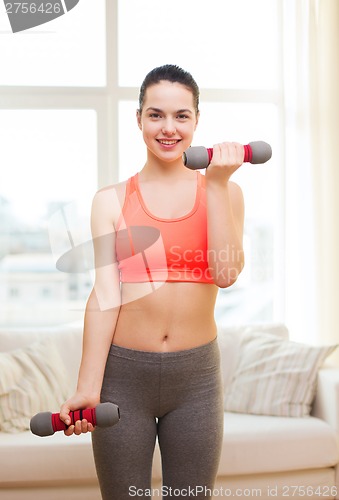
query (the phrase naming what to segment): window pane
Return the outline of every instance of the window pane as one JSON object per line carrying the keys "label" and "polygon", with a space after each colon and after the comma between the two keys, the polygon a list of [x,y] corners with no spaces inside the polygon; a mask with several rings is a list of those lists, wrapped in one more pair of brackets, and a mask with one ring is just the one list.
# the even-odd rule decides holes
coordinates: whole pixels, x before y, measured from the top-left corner
{"label": "window pane", "polygon": [[[231,288],[219,290],[216,315],[219,324],[235,324],[240,318],[243,323],[254,321],[268,321],[273,319],[274,269],[276,232],[280,226],[278,220],[278,205],[280,198],[277,193],[278,151],[279,138],[278,133],[279,124],[277,107],[271,104],[227,103],[210,103],[202,102],[200,107],[201,115],[193,144],[211,147],[215,142],[235,141],[245,144],[257,140],[263,140],[272,145],[273,155],[270,161],[262,165],[244,164],[232,177],[241,187],[244,193],[246,213],[244,242],[246,258],[246,265],[237,282]],[[121,102],[119,117],[120,145],[120,180],[126,179],[141,169],[145,161],[145,148],[139,128],[137,127],[135,115],[136,103],[130,102]]]}
{"label": "window pane", "polygon": [[[97,174],[96,113],[92,110],[1,110],[0,115],[0,132],[2,139],[0,155],[0,325],[23,325],[54,324],[80,318],[91,286],[91,280],[87,273],[71,274],[56,269],[56,256],[51,245],[57,234],[60,245],[61,236],[71,238],[75,245],[90,238],[88,216],[92,197],[97,185]],[[61,234],[55,222],[61,213],[66,214]]]}
{"label": "window pane", "polygon": [[275,196],[276,152],[279,141],[278,132],[278,110],[275,105],[259,103],[255,104],[245,103],[204,103],[200,104],[201,117],[194,138],[193,145],[202,145],[208,147],[212,147],[214,143],[225,141],[234,141],[246,144],[253,141],[262,140],[271,144],[274,154],[270,161],[262,165],[255,165],[245,164],[234,174],[233,179],[241,185],[246,199],[247,213],[252,217],[271,217],[272,213],[271,207],[275,205]]}
{"label": "window pane", "polygon": [[271,144],[273,152],[272,159],[264,165],[244,164],[231,178],[240,185],[243,191],[245,203],[245,224],[244,233],[245,267],[236,283],[231,288],[219,290],[216,312],[216,317],[219,324],[230,325],[240,322],[245,323],[273,320],[274,282],[274,265],[276,254],[277,231],[280,227],[278,218],[279,202],[277,176],[279,166],[278,159],[279,129],[278,108],[270,104],[228,103],[202,103],[200,121],[194,139],[194,145],[212,146],[214,142],[235,141],[245,144],[257,140],[263,140]]}
{"label": "window pane", "polygon": [[81,0],[74,8],[65,14],[47,23],[28,30],[13,34],[6,13],[3,2],[0,7],[0,65],[1,69],[0,78],[0,85],[57,86],[104,86],[106,82],[106,76],[105,59],[106,55],[105,42],[105,0]]}
{"label": "window pane", "polygon": [[208,3],[204,0],[174,0],[165,8],[163,3],[156,0],[119,0],[119,82],[121,86],[139,86],[146,73],[155,66],[170,63],[178,64],[192,73],[201,88],[276,88],[278,79],[277,58],[278,46],[278,21],[276,0],[212,0]]}
{"label": "window pane", "polygon": [[143,141],[141,132],[137,124],[136,114],[137,104],[136,102],[126,101],[121,101],[119,104],[119,124],[118,128],[119,132],[119,179],[123,180],[133,175],[143,167],[146,159],[146,149]]}

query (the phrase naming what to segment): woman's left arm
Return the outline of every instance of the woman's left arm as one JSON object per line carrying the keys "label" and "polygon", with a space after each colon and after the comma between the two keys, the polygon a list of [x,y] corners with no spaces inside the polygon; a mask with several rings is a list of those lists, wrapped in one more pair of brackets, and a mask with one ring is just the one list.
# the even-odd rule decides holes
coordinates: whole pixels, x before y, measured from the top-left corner
{"label": "woman's left arm", "polygon": [[237,143],[222,143],[214,146],[212,160],[206,171],[207,218],[208,222],[208,257],[209,269],[215,284],[221,288],[229,287],[236,281],[244,265],[243,238],[244,210],[244,203],[241,188],[230,180],[231,175],[242,165],[244,158],[244,149],[242,145]]}

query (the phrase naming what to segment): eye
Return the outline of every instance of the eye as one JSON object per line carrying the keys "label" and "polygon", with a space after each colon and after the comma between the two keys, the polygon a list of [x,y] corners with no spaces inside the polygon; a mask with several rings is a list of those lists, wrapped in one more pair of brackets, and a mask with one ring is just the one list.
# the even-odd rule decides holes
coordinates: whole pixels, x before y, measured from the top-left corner
{"label": "eye", "polygon": [[177,115],[177,117],[178,119],[183,121],[189,119],[189,116],[185,114],[181,114]]}
{"label": "eye", "polygon": [[161,118],[160,114],[155,112],[152,113],[151,114],[150,112],[149,117],[153,119],[157,119]]}

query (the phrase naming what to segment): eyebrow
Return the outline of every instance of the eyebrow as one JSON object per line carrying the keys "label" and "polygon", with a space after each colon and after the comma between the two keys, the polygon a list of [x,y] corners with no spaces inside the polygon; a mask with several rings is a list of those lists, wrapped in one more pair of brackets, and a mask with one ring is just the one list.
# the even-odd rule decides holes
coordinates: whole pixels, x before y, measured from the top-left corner
{"label": "eyebrow", "polygon": [[[147,111],[154,111],[160,113],[161,113],[164,111],[158,108],[152,107],[150,107],[145,110]],[[177,113],[188,113],[192,114],[192,111],[188,109],[180,109],[175,112]]]}

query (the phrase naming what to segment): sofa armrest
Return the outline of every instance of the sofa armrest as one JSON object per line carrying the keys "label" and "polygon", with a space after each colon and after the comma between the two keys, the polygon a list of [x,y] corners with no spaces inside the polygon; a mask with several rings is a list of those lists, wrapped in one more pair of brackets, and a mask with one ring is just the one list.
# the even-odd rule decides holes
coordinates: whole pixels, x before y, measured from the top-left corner
{"label": "sofa armrest", "polygon": [[339,368],[333,367],[324,367],[319,370],[318,375],[316,396],[313,405],[311,414],[327,422],[335,432],[339,433]]}

